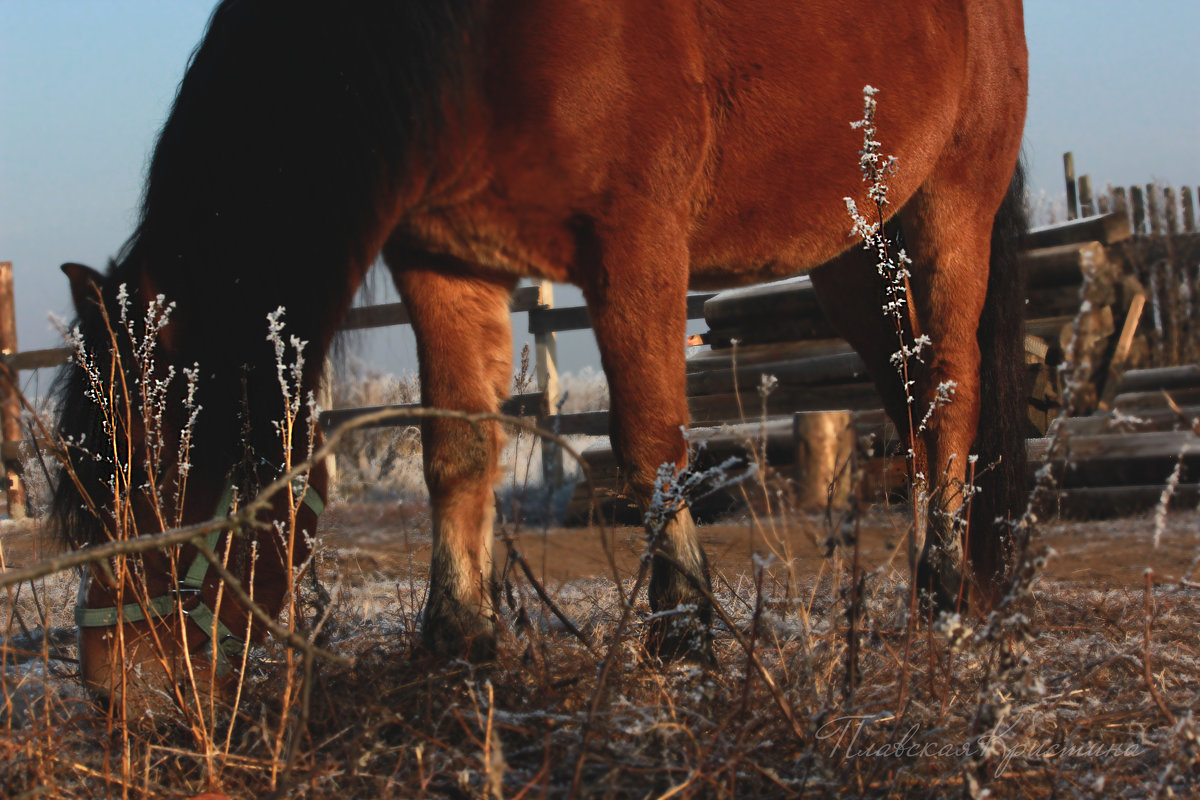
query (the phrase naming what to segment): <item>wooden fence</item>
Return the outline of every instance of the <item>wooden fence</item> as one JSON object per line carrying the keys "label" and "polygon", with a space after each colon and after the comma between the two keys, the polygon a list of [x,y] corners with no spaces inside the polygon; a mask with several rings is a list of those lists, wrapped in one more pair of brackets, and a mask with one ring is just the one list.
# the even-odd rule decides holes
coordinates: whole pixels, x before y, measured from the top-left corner
{"label": "wooden fence", "polygon": [[[501,408],[506,414],[536,418],[541,426],[560,434],[608,435],[608,411],[559,414],[557,332],[591,328],[586,306],[554,307],[552,282],[544,281],[536,285],[517,288],[510,301],[510,312],[528,314],[528,331],[534,337],[537,391],[513,396]],[[16,338],[15,305],[11,262],[0,262],[0,361],[19,388],[21,372],[62,366],[72,353],[65,347],[19,352]],[[11,519],[24,518],[27,502],[21,471],[23,444],[34,440],[21,431],[21,403],[8,380],[0,380],[0,419],[2,426],[0,449],[6,476],[5,494]],[[401,301],[353,308],[349,311],[341,330],[348,331],[410,324],[409,314]],[[384,409],[403,410],[416,405],[326,409],[321,416],[321,425],[330,430],[356,417]],[[562,482],[562,452],[550,442],[542,443],[543,478],[556,485]],[[702,318],[704,302],[714,295],[710,293],[689,295],[687,305],[688,319]],[[401,415],[386,423],[387,427],[415,424],[419,419]]]}
{"label": "wooden fence", "polygon": [[[708,305],[710,331],[703,338],[715,349],[689,361],[688,392],[694,425],[728,423],[741,408],[741,396],[764,370],[776,374],[783,386],[771,396],[771,404],[786,405],[788,415],[804,409],[876,408],[877,400],[858,359],[844,343],[831,342],[813,293],[800,283],[781,292],[777,286],[740,290],[748,296],[740,301],[735,291]],[[1025,243],[1031,273],[1048,283],[1042,290],[1034,285],[1030,300],[1033,307],[1045,306],[1046,325],[1030,324],[1031,333],[1052,342],[1073,319],[1079,298],[1075,290],[1086,275],[1094,288],[1099,274],[1093,266],[1106,264],[1102,248],[1127,239],[1152,243],[1169,235],[1197,233],[1195,198],[1200,200],[1200,188],[1159,186],[1110,187],[1097,196],[1089,174],[1075,178],[1073,153],[1064,154],[1068,221],[1034,231]],[[607,435],[608,411],[557,414],[559,398],[556,332],[591,328],[586,307],[555,307],[549,281],[515,290],[510,311],[528,314],[528,331],[534,336],[537,391],[512,397],[501,409],[507,414],[536,418],[542,426],[561,434]],[[21,352],[17,348],[11,263],[0,263],[0,360],[19,385],[19,372],[62,365],[70,353],[65,347]],[[0,379],[0,433],[10,517],[23,517],[26,501],[20,468],[23,437],[17,395]],[[736,312],[755,294],[772,294],[771,304],[787,306],[788,319],[777,318],[761,343],[762,333],[747,332]],[[399,302],[350,309],[343,331],[409,324],[406,308]],[[322,426],[332,429],[359,415],[384,409],[403,410],[405,406],[327,409],[321,416]],[[562,455],[552,443],[542,443],[543,478],[555,486],[562,480]],[[761,344],[761,360],[753,349],[743,349],[735,371],[722,351],[734,336],[749,345]],[[791,422],[777,424],[778,449],[796,451],[796,435]],[[705,305],[715,294],[696,294],[688,296],[688,319],[705,318]],[[1108,406],[1122,381],[1115,375],[1097,377],[1103,394],[1101,406]],[[1168,286],[1151,275],[1147,295],[1152,306]],[[1117,354],[1123,352],[1114,331],[1105,329],[1095,343],[1103,349],[1111,338]],[[763,322],[762,310],[753,301],[749,321]],[[417,418],[400,416],[387,424],[394,426],[413,424]],[[864,424],[877,427],[884,423],[877,413],[869,413]],[[603,474],[604,452],[588,460]],[[1127,332],[1131,336],[1141,313],[1140,305]],[[1102,315],[1109,300],[1099,303],[1092,316]],[[1056,312],[1052,306],[1060,300],[1067,304]],[[789,391],[788,381],[796,382],[796,391]],[[781,339],[794,344],[768,344]],[[1104,278],[1110,285],[1116,274]]]}
{"label": "wooden fence", "polygon": [[1200,187],[1183,186],[1175,187],[1154,183],[1128,187],[1108,185],[1102,193],[1095,193],[1089,173],[1075,178],[1074,154],[1068,151],[1064,156],[1064,175],[1066,191],[1066,212],[1068,221],[1116,212],[1123,212],[1129,217],[1133,236],[1154,236],[1198,233],[1195,198],[1200,198]]}

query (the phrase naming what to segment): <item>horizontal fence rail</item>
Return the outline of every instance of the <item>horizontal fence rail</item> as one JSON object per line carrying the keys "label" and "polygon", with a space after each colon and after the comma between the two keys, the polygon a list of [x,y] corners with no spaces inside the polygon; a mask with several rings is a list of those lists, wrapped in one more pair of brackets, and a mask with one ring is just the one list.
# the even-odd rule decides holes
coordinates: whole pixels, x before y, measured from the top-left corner
{"label": "horizontal fence rail", "polygon": [[[543,281],[540,285],[517,287],[510,300],[510,312],[528,314],[528,331],[536,338],[535,366],[539,391],[517,395],[502,403],[501,412],[511,416],[535,417],[544,428],[560,435],[604,436],[608,434],[608,411],[593,411],[565,414],[555,413],[559,403],[555,338],[557,332],[590,329],[591,325],[586,306],[554,308],[551,284]],[[72,353],[71,348],[63,347],[18,351],[15,342],[15,301],[11,287],[11,262],[0,262],[0,317],[12,323],[11,344],[0,343],[0,362],[15,378],[20,372],[57,367],[67,363]],[[25,508],[25,499],[20,479],[20,466],[23,445],[30,442],[22,436],[19,426],[20,408],[11,404],[17,397],[10,391],[3,391],[4,436],[0,443],[0,455],[5,463],[10,516],[16,519],[24,515],[13,511]],[[412,324],[403,301],[350,308],[340,331],[360,330]],[[405,405],[326,409],[320,416],[322,427],[332,429],[360,416],[383,410],[418,409],[418,404]],[[543,463],[547,478],[557,483],[562,479],[561,454],[553,443],[543,442]],[[703,318],[703,305],[714,293],[688,295],[687,319]],[[420,418],[401,415],[372,427],[393,427],[419,424]],[[4,272],[8,275],[8,292],[4,291]],[[44,447],[45,442],[31,441],[38,449]]]}
{"label": "horizontal fence rail", "polygon": [[[1156,183],[1096,190],[1090,175],[1075,176],[1074,154],[1063,155],[1067,195],[1067,221],[1029,230],[1022,242],[1031,276],[1043,272],[1052,277],[1065,269],[1075,281],[1078,242],[1093,242],[1103,247],[1127,240],[1155,243],[1154,237],[1197,234],[1196,204],[1200,199],[1200,188],[1164,186]],[[535,341],[534,363],[537,391],[518,395],[505,402],[500,410],[509,415],[536,418],[540,426],[559,434],[602,436],[608,434],[608,411],[560,413],[556,333],[591,328],[587,307],[555,307],[551,282],[517,288],[510,299],[510,312],[527,314],[527,329]],[[57,367],[67,361],[72,351],[64,347],[22,351],[17,348],[11,262],[0,262],[0,363],[16,382],[20,372]],[[25,504],[20,468],[23,442],[41,447],[43,443],[23,439],[20,428],[20,406],[6,381],[0,381],[0,422],[3,426],[0,450],[3,458],[10,517],[20,517]],[[350,308],[340,330],[349,331],[411,324],[403,301]],[[792,327],[823,324],[818,304],[800,289],[777,300],[800,304],[790,316]],[[358,416],[383,409],[402,410],[418,405],[359,408],[330,408],[327,402],[320,423],[331,430]],[[543,479],[556,485],[562,480],[562,455],[552,442],[542,442]],[[728,346],[728,339],[743,337],[737,325],[724,326],[715,313],[702,340],[715,347]],[[1052,337],[1054,330],[1033,330],[1040,323],[1055,323],[1060,315],[1071,315],[1075,309],[1045,307],[1044,319],[1030,320],[1030,333]],[[690,294],[687,299],[687,319],[705,319],[705,305],[716,293]],[[726,376],[740,387],[753,379],[739,372],[736,376],[689,375],[689,397],[694,384],[711,383]],[[718,402],[709,397],[693,398],[693,422],[701,425],[721,409],[706,415],[706,401]],[[843,372],[857,370],[857,360],[838,351],[831,364]],[[418,418],[401,415],[382,425],[401,426],[416,424]],[[1032,291],[1030,303],[1045,303],[1055,298]],[[814,331],[792,331],[798,338],[812,338]],[[837,395],[837,385],[825,391]]]}

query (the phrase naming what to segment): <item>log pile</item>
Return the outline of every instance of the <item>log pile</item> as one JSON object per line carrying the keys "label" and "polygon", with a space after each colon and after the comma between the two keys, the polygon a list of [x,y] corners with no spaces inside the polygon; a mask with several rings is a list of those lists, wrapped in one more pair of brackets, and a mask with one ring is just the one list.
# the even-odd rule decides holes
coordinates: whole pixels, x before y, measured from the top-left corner
{"label": "log pile", "polygon": [[[1130,371],[1146,362],[1148,343],[1139,328],[1147,292],[1125,267],[1118,244],[1132,236],[1127,216],[1115,213],[1034,230],[1027,236],[1022,260],[1027,276],[1026,349],[1030,378],[1029,424],[1031,473],[1037,469],[1046,446],[1042,438],[1062,411],[1064,378],[1072,379],[1071,408],[1079,418],[1062,421],[1071,440],[1075,466],[1056,472],[1062,486],[1053,499],[1061,511],[1127,512],[1152,495],[1155,502],[1179,457],[1185,465],[1178,503],[1196,494],[1200,470],[1200,437],[1175,428],[1178,416],[1167,408],[1159,390],[1170,386],[1183,410],[1200,411],[1200,375],[1197,367]],[[810,279],[803,277],[719,294],[704,303],[707,348],[688,357],[687,382],[693,441],[708,440],[710,457],[749,454],[757,432],[764,430],[768,463],[785,474],[793,475],[798,454],[812,448],[797,433],[796,412],[853,411],[853,424],[859,441],[869,436],[874,444],[861,455],[880,459],[864,470],[877,490],[894,489],[901,466],[893,451],[898,438],[879,410],[879,400],[861,359],[836,335],[823,315]],[[610,495],[620,494],[611,453],[604,442],[584,454]],[[1137,437],[1113,426],[1134,412],[1148,419]],[[771,391],[763,393],[764,380],[770,380]]]}
{"label": "log pile", "polygon": [[[836,337],[821,311],[810,279],[802,277],[781,282],[721,293],[705,303],[705,318],[711,328],[705,339],[712,349],[688,359],[688,399],[695,424],[718,424],[758,418],[764,411],[756,391],[764,374],[774,375],[779,385],[766,402],[767,416],[805,410],[877,408],[878,400],[861,361],[846,342]],[[1049,243],[1026,251],[1022,258],[1028,285],[1026,349],[1032,377],[1030,413],[1032,426],[1043,433],[1057,412],[1061,394],[1057,366],[1068,359],[1079,365],[1075,405],[1089,411],[1099,406],[1106,384],[1110,384],[1109,367],[1117,351],[1115,334],[1122,329],[1132,307],[1139,316],[1141,307],[1136,298],[1145,294],[1137,280],[1124,274],[1118,261],[1108,256],[1108,246],[1129,237],[1129,227],[1118,214],[1106,217],[1032,231],[1027,243]],[[1106,241],[1065,241],[1073,231],[1079,235],[1104,234]],[[1123,362],[1136,362],[1139,351],[1131,340]]]}
{"label": "log pile", "polygon": [[[1144,510],[1161,503],[1173,472],[1179,473],[1165,499],[1171,507],[1195,507],[1200,500],[1200,365],[1130,370],[1119,379],[1110,410],[1101,410],[1091,415],[1061,420],[1059,455],[1050,464],[1057,490],[1049,493],[1042,509],[1074,517],[1102,517]],[[1052,440],[1045,438],[1029,441],[1029,459],[1031,480],[1044,462]]]}

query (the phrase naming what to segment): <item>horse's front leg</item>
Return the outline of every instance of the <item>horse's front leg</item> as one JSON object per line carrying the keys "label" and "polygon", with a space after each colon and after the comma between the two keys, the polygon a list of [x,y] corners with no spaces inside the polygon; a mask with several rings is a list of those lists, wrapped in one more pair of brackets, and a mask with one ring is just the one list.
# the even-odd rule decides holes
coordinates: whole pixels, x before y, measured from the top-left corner
{"label": "horse's front leg", "polygon": [[[972,566],[965,557],[964,536],[995,537],[994,522],[990,519],[970,519],[964,504],[975,475],[970,461],[980,421],[981,397],[981,353],[977,333],[987,292],[991,215],[970,207],[966,200],[951,192],[934,193],[922,189],[901,213],[913,262],[911,284],[912,301],[920,329],[933,343],[918,376],[915,413],[927,454],[926,496],[925,501],[929,529],[916,577],[921,590],[929,591],[942,610],[964,609],[970,589],[987,588],[970,585]],[[975,575],[986,584],[992,576]],[[980,471],[996,465],[979,464]]]}
{"label": "horse's front leg", "polygon": [[[671,475],[687,465],[687,451],[683,433],[688,423],[684,343],[686,331],[687,248],[680,228],[668,222],[644,219],[637,225],[609,232],[594,255],[603,275],[588,276],[582,282],[610,391],[610,436],[615,456],[640,506],[646,510],[654,500],[655,481],[663,465],[668,465]],[[656,615],[646,635],[649,651],[664,658],[680,657],[711,661],[711,604],[706,594],[711,586],[705,554],[698,543],[695,526],[686,505],[658,510],[666,512],[666,524],[647,524],[654,555],[648,601]]]}
{"label": "horse's front leg", "polygon": [[[495,653],[496,597],[492,558],[494,504],[493,491],[503,434],[497,422],[471,423],[436,417],[422,421],[424,471],[432,502],[433,536],[429,592],[423,623],[423,644],[430,652],[446,658],[466,657],[475,662],[491,660]],[[497,412],[511,380],[512,350],[508,303],[514,282],[447,276],[434,271],[403,267],[403,260],[388,255],[394,278],[409,312],[417,339],[423,407],[469,412]]]}

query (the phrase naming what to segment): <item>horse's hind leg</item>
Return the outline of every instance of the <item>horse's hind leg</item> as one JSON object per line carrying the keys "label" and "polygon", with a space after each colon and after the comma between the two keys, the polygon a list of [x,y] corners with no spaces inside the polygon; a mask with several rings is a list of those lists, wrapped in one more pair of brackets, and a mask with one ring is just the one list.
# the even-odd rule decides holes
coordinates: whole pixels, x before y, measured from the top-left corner
{"label": "horse's hind leg", "polygon": [[[688,421],[685,385],[684,342],[686,331],[687,252],[684,236],[669,222],[657,225],[653,213],[626,215],[621,229],[602,239],[581,241],[581,248],[595,247],[582,257],[602,261],[601,274],[584,291],[609,386],[610,398],[610,437],[619,465],[643,510],[653,503],[656,478],[664,464],[670,477],[687,463],[687,451],[682,432]],[[711,661],[710,628],[713,608],[706,594],[711,585],[705,556],[686,505],[656,509],[666,523],[651,523],[647,531],[658,554],[653,559],[648,602],[656,615],[646,636],[650,651],[664,658],[680,657]]]}
{"label": "horse's hind leg", "polygon": [[[493,490],[503,433],[495,421],[475,424],[437,417],[422,421],[424,471],[432,502],[433,536],[429,594],[423,621],[423,643],[427,649],[440,656],[485,661],[494,656],[496,601],[492,562]],[[508,305],[514,282],[446,275],[430,270],[409,267],[407,254],[384,251],[409,314],[417,338],[423,407],[469,412],[495,412],[508,392],[512,363],[511,329]]]}
{"label": "horse's hind leg", "polygon": [[[923,417],[939,395],[950,399],[929,412],[922,435],[928,459],[928,535],[916,578],[923,589],[931,591],[940,608],[962,606],[966,598],[962,578],[967,574],[963,546],[963,532],[986,537],[995,536],[992,520],[977,519],[969,529],[964,507],[964,488],[971,482],[974,469],[969,462],[980,424],[981,394],[981,352],[977,333],[987,294],[993,218],[1003,192],[1001,188],[993,205],[978,186],[963,187],[938,181],[936,174],[908,203],[900,214],[912,263],[910,283],[914,315],[920,331],[932,341],[916,391],[918,414]],[[992,465],[978,464],[980,472]]]}
{"label": "horse's hind leg", "polygon": [[[856,245],[833,260],[811,272],[810,276],[825,314],[837,333],[847,340],[861,357],[901,438],[912,449],[913,471],[920,475],[928,475],[928,454],[923,437],[910,435],[920,427],[921,416],[916,403],[909,404],[902,374],[893,358],[904,344],[911,345],[913,337],[911,314],[905,313],[900,320],[901,330],[897,331],[897,319],[884,307],[888,301],[885,282],[878,272],[875,253]],[[919,514],[910,543],[913,566],[923,549],[926,536],[926,517]],[[920,363],[909,361],[909,378],[914,381],[920,377]]]}
{"label": "horse's hind leg", "polygon": [[[980,356],[976,332],[986,290],[991,222],[971,227],[957,216],[953,236],[938,228],[937,213],[923,206],[924,199],[913,199],[902,214],[905,246],[913,260],[909,285],[911,307],[904,320],[906,342],[925,334],[933,343],[908,364],[912,388],[906,392],[898,365],[891,360],[901,345],[893,317],[883,310],[884,286],[872,254],[858,245],[810,275],[831,323],[860,353],[902,438],[913,448],[913,500],[919,508],[911,547],[918,589],[931,595],[938,608],[950,610],[963,606],[962,488],[968,477],[968,459],[978,426]],[[955,209],[961,215],[966,203]]]}

